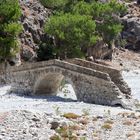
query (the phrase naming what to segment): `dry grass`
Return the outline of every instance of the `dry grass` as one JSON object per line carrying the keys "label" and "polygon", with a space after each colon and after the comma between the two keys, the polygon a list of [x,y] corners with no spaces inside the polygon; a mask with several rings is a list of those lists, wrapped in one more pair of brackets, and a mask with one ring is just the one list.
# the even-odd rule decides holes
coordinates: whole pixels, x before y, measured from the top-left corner
{"label": "dry grass", "polygon": [[112,126],[109,124],[106,123],[100,128],[105,129],[112,129]]}
{"label": "dry grass", "polygon": [[110,120],[106,120],[108,121],[105,121],[105,123],[109,124],[113,124],[114,122]]}
{"label": "dry grass", "polygon": [[74,113],[66,113],[62,116],[68,119],[76,119],[80,117],[80,116]]}

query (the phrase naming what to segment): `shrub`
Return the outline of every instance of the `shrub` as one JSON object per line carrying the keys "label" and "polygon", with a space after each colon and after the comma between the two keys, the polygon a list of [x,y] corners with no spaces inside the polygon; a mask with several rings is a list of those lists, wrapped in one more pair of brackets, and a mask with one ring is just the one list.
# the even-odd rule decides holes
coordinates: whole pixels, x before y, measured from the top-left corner
{"label": "shrub", "polygon": [[61,140],[61,137],[55,134],[49,138],[51,139],[49,140]]}
{"label": "shrub", "polygon": [[74,113],[66,113],[62,116],[69,119],[76,119],[80,117],[80,116]]}
{"label": "shrub", "polygon": [[112,129],[112,126],[109,124],[105,123],[102,127],[104,129]]}
{"label": "shrub", "polygon": [[58,56],[63,59],[69,57],[69,58],[76,57],[81,57],[85,55],[82,52],[83,47],[88,47],[92,44],[96,42],[97,38],[95,34],[95,30],[96,26],[94,21],[93,21],[91,16],[79,15],[74,15],[69,13],[67,14],[61,14],[53,16],[50,18],[49,22],[46,23],[45,30],[47,33],[55,37],[56,47],[57,56]]}
{"label": "shrub", "polygon": [[109,124],[113,124],[114,122],[110,120],[106,120],[108,121],[105,121],[105,123]]}
{"label": "shrub", "polygon": [[[59,3],[55,1],[48,1],[46,0],[47,4],[50,5],[52,4],[55,8],[55,12],[54,13],[46,24],[45,28],[45,32],[49,34],[50,35],[54,36],[55,40],[57,56],[63,59],[69,57],[69,58],[76,57],[85,57],[87,48],[92,46],[97,42],[95,41],[103,40],[105,44],[106,43],[111,47],[114,40],[121,31],[123,27],[120,22],[119,20],[119,16],[125,14],[126,10],[125,6],[124,5],[119,3],[115,0],[112,0],[108,2],[104,3],[100,2],[101,1],[87,0],[58,0],[62,2]],[[51,4],[48,3],[50,2]]]}
{"label": "shrub", "polygon": [[55,57],[54,46],[54,45],[48,42],[47,43],[43,42],[39,45],[39,49],[37,51],[38,60],[40,61],[52,59]]}
{"label": "shrub", "polygon": [[62,9],[64,7],[68,0],[40,0],[40,1],[45,7],[53,9]]}
{"label": "shrub", "polygon": [[15,55],[19,50],[19,43],[17,38],[19,34],[22,30],[22,26],[18,23],[19,17],[21,16],[21,12],[20,7],[18,1],[19,0],[1,0],[0,3],[0,61],[6,61],[11,57]]}

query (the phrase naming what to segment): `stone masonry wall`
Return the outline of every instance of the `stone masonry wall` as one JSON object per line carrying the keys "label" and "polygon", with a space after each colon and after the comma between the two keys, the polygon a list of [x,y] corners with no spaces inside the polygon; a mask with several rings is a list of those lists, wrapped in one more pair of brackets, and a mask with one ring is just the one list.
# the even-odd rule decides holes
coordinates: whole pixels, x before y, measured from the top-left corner
{"label": "stone masonry wall", "polygon": [[[124,95],[111,79],[108,73],[103,72],[99,71],[86,67],[81,66],[64,61],[58,60],[52,60],[50,61],[41,62],[35,63],[30,63],[22,65],[22,66],[10,68],[6,75],[0,75],[0,82],[4,80],[5,80],[5,83],[10,84],[11,84],[12,87],[11,92],[17,92],[23,94],[34,94],[37,89],[36,88],[36,83],[41,83],[40,79],[45,78],[47,75],[55,73],[54,74],[58,73],[63,75],[68,82],[70,80],[75,90],[76,95],[78,100],[90,103],[102,104],[109,105],[118,104],[122,104],[122,107],[123,106],[127,105],[122,100],[127,98]],[[46,87],[47,89],[47,84]]]}
{"label": "stone masonry wall", "polygon": [[129,97],[131,94],[131,90],[128,86],[127,84],[123,79],[121,72],[121,70],[115,69],[114,68],[99,64],[93,62],[85,61],[87,60],[77,59],[79,58],[75,59],[67,60],[70,62],[84,67],[91,68],[98,71],[105,73],[108,73],[111,79],[114,83],[120,90],[120,91],[126,95],[126,97]]}

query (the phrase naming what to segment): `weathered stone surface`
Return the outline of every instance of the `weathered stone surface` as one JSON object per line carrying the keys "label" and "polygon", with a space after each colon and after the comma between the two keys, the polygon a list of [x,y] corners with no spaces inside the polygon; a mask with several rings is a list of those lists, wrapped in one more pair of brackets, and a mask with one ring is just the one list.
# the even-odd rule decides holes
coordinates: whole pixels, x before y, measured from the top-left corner
{"label": "weathered stone surface", "polygon": [[125,15],[122,19],[122,21],[124,25],[124,31],[122,33],[122,38],[127,40],[127,43],[126,48],[136,50],[136,51],[140,50],[140,46],[138,45],[140,40],[140,10],[139,5],[135,4],[137,3],[132,2],[127,4],[128,10],[128,14]]}
{"label": "weathered stone surface", "polygon": [[87,61],[80,59],[70,59],[72,60],[68,60],[68,61],[81,66],[91,68],[95,70],[100,71],[106,73],[108,73],[112,81],[112,83],[113,81],[115,85],[116,84],[118,88],[119,88],[121,92],[125,94],[127,98],[131,93],[131,90],[123,79],[121,72],[121,70],[118,70],[110,67],[104,66],[103,65],[92,62]]}
{"label": "weathered stone surface", "polygon": [[105,58],[110,59],[112,60],[113,50],[114,49],[113,44],[110,49],[109,46],[105,43],[102,41],[100,41],[95,44],[97,45],[92,46],[87,49],[87,56],[93,57],[95,59],[107,59]]}
{"label": "weathered stone surface", "polygon": [[[31,61],[35,59],[36,59],[36,50],[38,47],[40,42],[45,38],[47,41],[45,33],[43,31],[43,27],[45,22],[48,18],[49,14],[50,16],[50,11],[43,6],[38,0],[20,0],[20,4],[22,11],[22,15],[20,21],[22,23],[23,27],[23,32],[20,36],[20,40],[22,45],[21,46],[21,58],[26,61]],[[31,54],[31,48],[34,55]],[[27,46],[29,47],[24,47]]]}
{"label": "weathered stone surface", "polygon": [[[106,68],[105,66],[98,66],[93,63],[87,63],[87,61],[79,60],[78,63],[80,62],[80,64],[73,64],[77,61],[73,61],[73,63],[70,63],[65,61],[55,60],[50,60],[52,61],[47,61],[29,64],[25,64],[21,66],[8,69],[11,70],[6,75],[0,75],[0,79],[5,79],[6,84],[11,84],[12,86],[11,92],[17,92],[25,94],[37,94],[38,90],[42,91],[45,93],[44,91],[53,91],[53,93],[58,90],[60,83],[64,76],[66,82],[71,83],[75,91],[78,100],[90,103],[109,105],[117,104],[117,102],[125,107],[126,103],[123,103],[123,99],[126,99],[126,94],[127,96],[126,90],[130,94],[129,88],[125,85],[124,81],[120,78],[113,77],[113,73],[118,71],[110,68]],[[118,82],[120,80],[119,84],[114,82]],[[122,84],[124,87],[120,86]],[[111,72],[113,72],[112,74],[111,76]],[[86,68],[85,66],[86,63]],[[105,69],[104,71],[102,70]],[[48,92],[47,93],[48,96]]]}

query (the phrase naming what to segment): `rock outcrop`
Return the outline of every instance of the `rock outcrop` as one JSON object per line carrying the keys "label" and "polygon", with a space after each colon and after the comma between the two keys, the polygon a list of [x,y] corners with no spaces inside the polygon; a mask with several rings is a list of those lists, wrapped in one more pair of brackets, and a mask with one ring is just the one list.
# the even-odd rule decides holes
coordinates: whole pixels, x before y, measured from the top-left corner
{"label": "rock outcrop", "polygon": [[22,23],[23,27],[23,32],[20,36],[21,46],[21,59],[25,60],[26,61],[31,61],[35,59],[37,55],[36,54],[36,49],[37,49],[39,44],[42,40],[46,40],[46,36],[43,31],[43,27],[45,22],[48,18],[50,14],[50,11],[43,6],[38,0],[20,0],[20,3],[22,11],[22,15],[20,21]]}
{"label": "rock outcrop", "polygon": [[136,5],[136,2],[131,2],[133,3],[129,3],[127,4],[128,10],[128,14],[123,17],[122,20],[125,27],[124,26],[124,31],[122,33],[122,38],[127,40],[127,43],[126,48],[138,51],[140,50],[140,7],[137,3]]}
{"label": "rock outcrop", "polygon": [[[21,46],[21,59],[26,61],[30,61],[35,60],[37,56],[36,51],[38,48],[41,41],[45,41],[45,43],[48,39],[48,37],[43,31],[43,27],[46,20],[47,20],[51,13],[51,11],[43,6],[39,1],[40,0],[20,0],[20,3],[22,11],[22,16],[20,20],[20,21],[23,25],[23,29],[24,28],[23,32],[20,36]],[[127,43],[126,48],[129,48],[135,50],[140,50],[140,9],[139,5],[135,2],[133,2],[126,4],[128,7],[128,13],[123,18],[122,16],[122,21],[125,27],[123,32],[122,33],[121,38],[126,39]],[[92,56],[95,58],[107,58],[112,59],[112,55],[113,51],[103,44],[101,43],[97,43],[97,45],[89,49],[90,54],[88,54],[88,56]]]}

